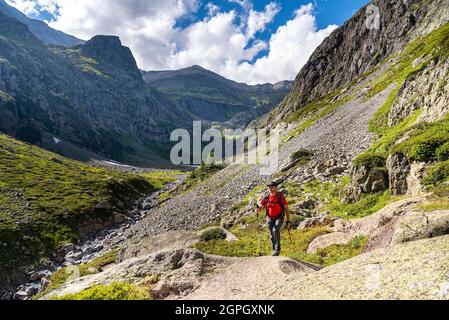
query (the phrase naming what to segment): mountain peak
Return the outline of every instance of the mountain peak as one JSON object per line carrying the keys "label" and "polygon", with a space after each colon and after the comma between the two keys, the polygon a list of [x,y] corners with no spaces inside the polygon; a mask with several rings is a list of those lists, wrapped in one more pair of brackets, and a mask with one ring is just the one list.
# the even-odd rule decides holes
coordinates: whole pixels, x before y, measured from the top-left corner
{"label": "mountain peak", "polygon": [[143,80],[137,66],[136,61],[130,49],[122,45],[120,38],[116,36],[104,35],[98,35],[89,40],[82,47],[82,54],[93,58],[103,65],[117,67],[132,75],[134,79]]}
{"label": "mountain peak", "polygon": [[24,14],[15,8],[7,4],[4,0],[0,0],[0,13],[2,13],[6,16],[16,20],[23,24],[27,26],[31,32],[33,34],[40,40],[46,44],[55,45],[59,45],[67,47],[78,45],[84,43],[84,41],[72,36],[51,28],[44,22],[40,20],[32,19],[28,17]]}
{"label": "mountain peak", "polygon": [[0,34],[5,36],[9,39],[17,41],[24,42],[35,45],[44,45],[35,35],[31,33],[28,27],[24,24],[6,15],[0,10]]}

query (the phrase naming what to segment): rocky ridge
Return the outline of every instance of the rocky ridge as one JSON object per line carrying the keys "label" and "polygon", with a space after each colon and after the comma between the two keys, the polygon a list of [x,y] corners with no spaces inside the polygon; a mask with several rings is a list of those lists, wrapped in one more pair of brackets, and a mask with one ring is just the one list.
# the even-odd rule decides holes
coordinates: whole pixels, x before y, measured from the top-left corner
{"label": "rocky ridge", "polygon": [[297,76],[291,93],[285,98],[278,111],[262,121],[261,125],[275,124],[284,119],[290,114],[298,110],[307,103],[324,96],[339,88],[348,84],[374,67],[393,53],[401,49],[408,43],[417,37],[424,35],[446,23],[449,15],[449,0],[437,0],[430,2],[419,0],[404,1],[400,0],[387,1],[381,0],[373,0],[367,5],[374,5],[379,9],[380,17],[379,28],[367,28],[367,7],[360,9],[355,16],[331,34],[316,50]]}

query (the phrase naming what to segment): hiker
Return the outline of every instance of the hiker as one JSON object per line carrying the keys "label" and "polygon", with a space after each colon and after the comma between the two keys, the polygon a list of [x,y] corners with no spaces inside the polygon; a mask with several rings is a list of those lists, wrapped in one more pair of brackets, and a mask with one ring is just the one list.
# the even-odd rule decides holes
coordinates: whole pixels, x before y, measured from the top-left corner
{"label": "hiker", "polygon": [[265,207],[267,219],[267,225],[269,229],[273,253],[272,251],[273,256],[279,256],[281,252],[281,229],[284,223],[285,215],[287,219],[287,227],[290,232],[292,226],[291,217],[287,202],[283,194],[278,191],[278,185],[276,182],[272,182],[268,184],[269,190],[269,194],[262,199],[258,208],[258,212],[262,211]]}

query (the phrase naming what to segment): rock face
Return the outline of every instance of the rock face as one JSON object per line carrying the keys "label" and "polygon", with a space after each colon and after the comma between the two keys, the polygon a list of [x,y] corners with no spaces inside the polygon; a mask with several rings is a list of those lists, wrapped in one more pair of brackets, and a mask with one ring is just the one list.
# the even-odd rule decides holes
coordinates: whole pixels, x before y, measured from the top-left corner
{"label": "rock face", "polygon": [[138,70],[136,62],[130,49],[123,46],[119,38],[115,36],[95,36],[80,47],[83,55],[94,58],[97,61],[110,67],[112,66],[116,66],[130,74],[135,80],[143,81],[140,71]]}
{"label": "rock face", "polygon": [[301,149],[301,150],[296,151],[290,155],[288,159],[282,164],[280,170],[281,172],[285,172],[291,169],[301,162],[302,161],[309,159],[311,157],[311,153],[309,151]]}
{"label": "rock face", "polygon": [[403,1],[399,0],[386,1],[380,0],[374,0],[370,4],[378,7],[380,15],[380,28],[367,28],[367,16],[368,12],[366,7],[358,11],[355,16],[334,32],[320,45],[300,72],[295,81],[292,91],[281,104],[279,112],[270,116],[264,123],[277,122],[316,98],[321,97],[344,85],[349,83],[360,75],[364,73],[415,37],[424,34],[446,23],[449,12],[447,0],[438,0],[427,2],[420,0]]}
{"label": "rock face", "polygon": [[2,15],[0,21],[0,91],[10,97],[9,107],[0,109],[0,119],[9,119],[9,121],[0,121],[0,131],[22,140],[80,160],[88,160],[99,155],[122,162],[136,162],[150,166],[158,163],[165,164],[158,152],[163,152],[163,145],[168,141],[171,130],[178,127],[190,128],[192,117],[179,106],[168,100],[164,95],[145,85],[130,50],[122,45],[117,37],[97,36],[84,45],[67,49],[60,47],[48,47],[33,35],[25,25],[13,19]]}
{"label": "rock face", "polygon": [[388,189],[389,181],[389,177],[388,173],[386,169],[381,167],[371,167],[368,165],[362,164],[353,166],[352,166],[350,174],[351,178],[351,182],[345,191],[344,200],[350,201],[354,201],[358,199],[361,194],[371,194],[386,190]]}
{"label": "rock face", "polygon": [[407,193],[408,189],[407,181],[407,177],[411,170],[409,162],[406,157],[402,154],[394,154],[389,156],[387,160],[387,166],[389,175],[390,187],[390,192],[394,195],[402,195]]}
{"label": "rock face", "polygon": [[149,255],[143,255],[136,258],[129,259],[117,265],[111,267],[101,273],[77,279],[68,283],[61,288],[51,293],[47,298],[54,296],[60,296],[80,292],[98,284],[107,284],[123,281],[135,284],[140,283],[147,278],[161,276],[156,287],[153,292],[160,298],[165,298],[171,295],[180,296],[186,295],[198,287],[202,277],[215,268],[222,265],[229,263],[225,258],[214,257],[206,255],[197,250],[189,249],[180,249],[176,250],[171,250],[159,251]]}
{"label": "rock face", "polygon": [[410,173],[407,177],[407,194],[409,195],[416,196],[425,192],[426,190],[422,183],[423,178],[424,178],[427,167],[426,163],[417,162],[413,162],[410,169]]}
{"label": "rock face", "polygon": [[397,98],[391,109],[389,116],[389,122],[390,126],[395,125],[410,115],[415,110],[422,109],[423,111],[418,120],[421,122],[430,122],[440,120],[449,110],[449,87],[448,82],[449,60],[443,61],[433,61],[421,72],[417,75],[409,79],[402,85]]}

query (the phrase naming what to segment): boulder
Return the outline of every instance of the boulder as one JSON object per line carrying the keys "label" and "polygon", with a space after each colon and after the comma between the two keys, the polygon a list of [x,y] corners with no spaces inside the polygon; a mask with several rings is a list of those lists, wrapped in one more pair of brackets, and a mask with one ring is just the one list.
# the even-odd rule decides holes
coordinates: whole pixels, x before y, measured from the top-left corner
{"label": "boulder", "polygon": [[333,245],[345,245],[349,243],[354,238],[350,235],[345,233],[339,232],[335,232],[337,233],[332,233],[320,236],[313,240],[309,245],[307,252],[308,254],[312,254],[316,252],[320,249],[323,249]]}
{"label": "boulder", "polygon": [[410,173],[407,177],[406,179],[407,185],[407,194],[410,195],[414,196],[419,195],[425,192],[425,188],[422,184],[422,181],[424,177],[427,166],[427,164],[423,162],[413,162],[411,165],[410,169]]}
{"label": "boulder", "polygon": [[27,300],[29,297],[28,293],[26,291],[22,290],[17,292],[16,292],[13,297],[14,300]]}
{"label": "boulder", "polygon": [[362,164],[358,165],[353,165],[350,170],[351,182],[345,190],[342,196],[342,200],[352,202],[356,201],[360,196],[362,194],[371,194],[380,192],[388,189],[389,183],[388,174],[387,169],[379,166],[372,167],[367,164]]}
{"label": "boulder", "polygon": [[293,206],[294,209],[297,210],[311,210],[316,208],[317,204],[317,203],[314,199],[310,198],[306,198],[306,199],[301,201]]}
{"label": "boulder", "polygon": [[281,172],[285,172],[291,169],[301,162],[302,161],[307,159],[310,158],[311,154],[308,150],[302,149],[301,149],[292,153],[286,161],[281,165],[280,170]]}
{"label": "boulder", "polygon": [[65,245],[60,249],[64,252],[65,255],[69,253],[70,252],[75,250],[75,244],[71,243],[69,243]]}
{"label": "boulder", "polygon": [[108,201],[102,201],[100,202],[94,207],[98,210],[110,210],[112,208],[112,204]]}
{"label": "boulder", "polygon": [[331,167],[326,170],[325,175],[328,176],[334,176],[339,175],[345,172],[346,168],[338,166],[334,167]]}
{"label": "boulder", "polygon": [[126,221],[126,217],[123,215],[119,214],[115,214],[113,217],[114,224],[120,224]]}
{"label": "boulder", "polygon": [[389,177],[389,184],[390,192],[394,195],[402,195],[406,194],[408,190],[407,179],[411,169],[410,164],[406,157],[402,153],[398,153],[389,156],[386,163]]}
{"label": "boulder", "polygon": [[398,219],[394,231],[392,241],[393,245],[407,242],[436,237],[449,234],[449,211],[437,211],[429,213],[415,212]]}
{"label": "boulder", "polygon": [[330,217],[326,215],[322,215],[322,216],[310,218],[303,221],[298,228],[298,230],[301,230],[318,226],[328,226],[332,224],[335,220],[335,219]]}

